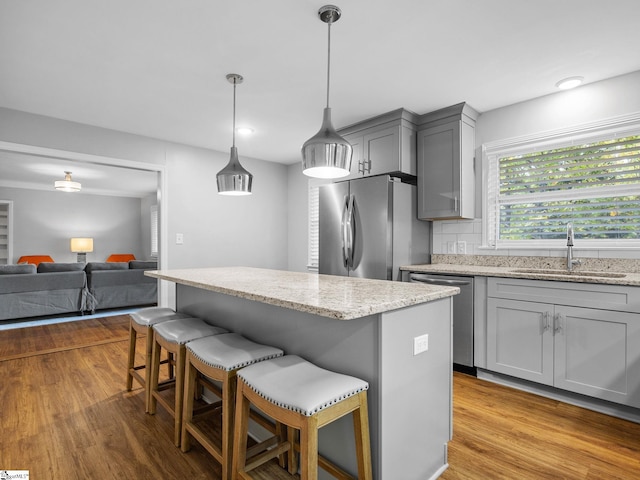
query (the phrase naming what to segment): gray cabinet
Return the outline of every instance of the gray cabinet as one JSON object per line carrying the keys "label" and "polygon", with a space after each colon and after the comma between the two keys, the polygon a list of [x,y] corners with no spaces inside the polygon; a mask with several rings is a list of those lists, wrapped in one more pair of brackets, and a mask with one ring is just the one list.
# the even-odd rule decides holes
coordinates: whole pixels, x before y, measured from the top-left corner
{"label": "gray cabinet", "polygon": [[548,317],[549,305],[532,302],[526,302],[503,299],[489,298],[487,302],[488,313],[487,322],[487,368],[493,371],[544,384],[553,385],[553,338],[548,332]]}
{"label": "gray cabinet", "polygon": [[473,219],[475,214],[475,122],[479,114],[464,102],[420,117],[417,136],[418,216],[424,220],[447,219]]}
{"label": "gray cabinet", "polygon": [[351,171],[350,175],[339,180],[392,173],[397,173],[416,176],[416,148],[415,123],[416,115],[404,109],[399,109],[341,129],[338,131],[353,146],[353,153]]}
{"label": "gray cabinet", "polygon": [[[640,308],[638,304],[639,293],[637,288],[621,286],[488,278],[487,318],[487,368],[493,371],[605,400],[634,407],[640,407]],[[532,301],[545,298],[546,302]]]}
{"label": "gray cabinet", "polygon": [[12,209],[13,205],[12,201],[4,201],[0,200],[0,264],[8,264],[13,263],[12,254],[13,256],[12,247]]}

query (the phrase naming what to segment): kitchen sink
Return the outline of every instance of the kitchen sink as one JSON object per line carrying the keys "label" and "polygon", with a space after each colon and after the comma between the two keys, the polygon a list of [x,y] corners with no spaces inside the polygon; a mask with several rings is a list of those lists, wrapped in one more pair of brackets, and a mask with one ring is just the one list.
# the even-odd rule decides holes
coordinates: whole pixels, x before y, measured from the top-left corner
{"label": "kitchen sink", "polygon": [[542,275],[556,275],[580,277],[584,276],[587,277],[614,278],[623,278],[627,275],[623,273],[614,273],[594,271],[574,271],[560,270],[538,269],[513,269],[513,273],[526,273]]}

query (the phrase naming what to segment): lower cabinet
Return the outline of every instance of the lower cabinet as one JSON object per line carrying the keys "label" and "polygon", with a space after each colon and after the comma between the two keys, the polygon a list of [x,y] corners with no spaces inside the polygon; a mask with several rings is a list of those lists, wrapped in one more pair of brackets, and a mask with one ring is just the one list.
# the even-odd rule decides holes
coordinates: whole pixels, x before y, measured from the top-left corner
{"label": "lower cabinet", "polygon": [[[487,298],[487,368],[493,371],[613,402],[640,408],[640,313],[619,311],[495,297]],[[536,281],[527,281],[533,282],[528,297],[535,296]],[[568,290],[567,303],[571,303],[571,292],[576,292],[576,288]],[[522,281],[514,280],[519,288],[523,287]],[[562,296],[562,283],[556,286]]]}

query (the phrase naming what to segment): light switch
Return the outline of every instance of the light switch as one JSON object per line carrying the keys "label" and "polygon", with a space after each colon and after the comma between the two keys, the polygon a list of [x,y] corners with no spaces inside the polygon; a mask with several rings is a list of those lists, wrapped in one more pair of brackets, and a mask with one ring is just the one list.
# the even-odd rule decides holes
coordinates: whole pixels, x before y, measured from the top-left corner
{"label": "light switch", "polygon": [[176,243],[177,245],[181,245],[184,243],[183,234],[181,233],[177,233],[176,236]]}

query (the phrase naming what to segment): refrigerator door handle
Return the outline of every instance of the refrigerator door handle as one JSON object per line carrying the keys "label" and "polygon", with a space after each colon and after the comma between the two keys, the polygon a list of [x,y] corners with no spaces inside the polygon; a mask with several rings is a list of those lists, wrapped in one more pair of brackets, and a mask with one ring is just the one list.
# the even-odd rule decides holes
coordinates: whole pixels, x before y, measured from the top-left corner
{"label": "refrigerator door handle", "polygon": [[346,231],[347,237],[347,249],[348,267],[353,269],[354,265],[354,248],[355,228],[355,224],[354,211],[355,207],[354,202],[355,198],[352,193],[349,197],[347,209],[347,227]]}
{"label": "refrigerator door handle", "polygon": [[348,261],[349,257],[348,250],[348,238],[347,234],[348,224],[348,197],[346,194],[343,200],[343,206],[341,222],[341,229],[342,251],[342,258],[344,267],[348,269]]}

